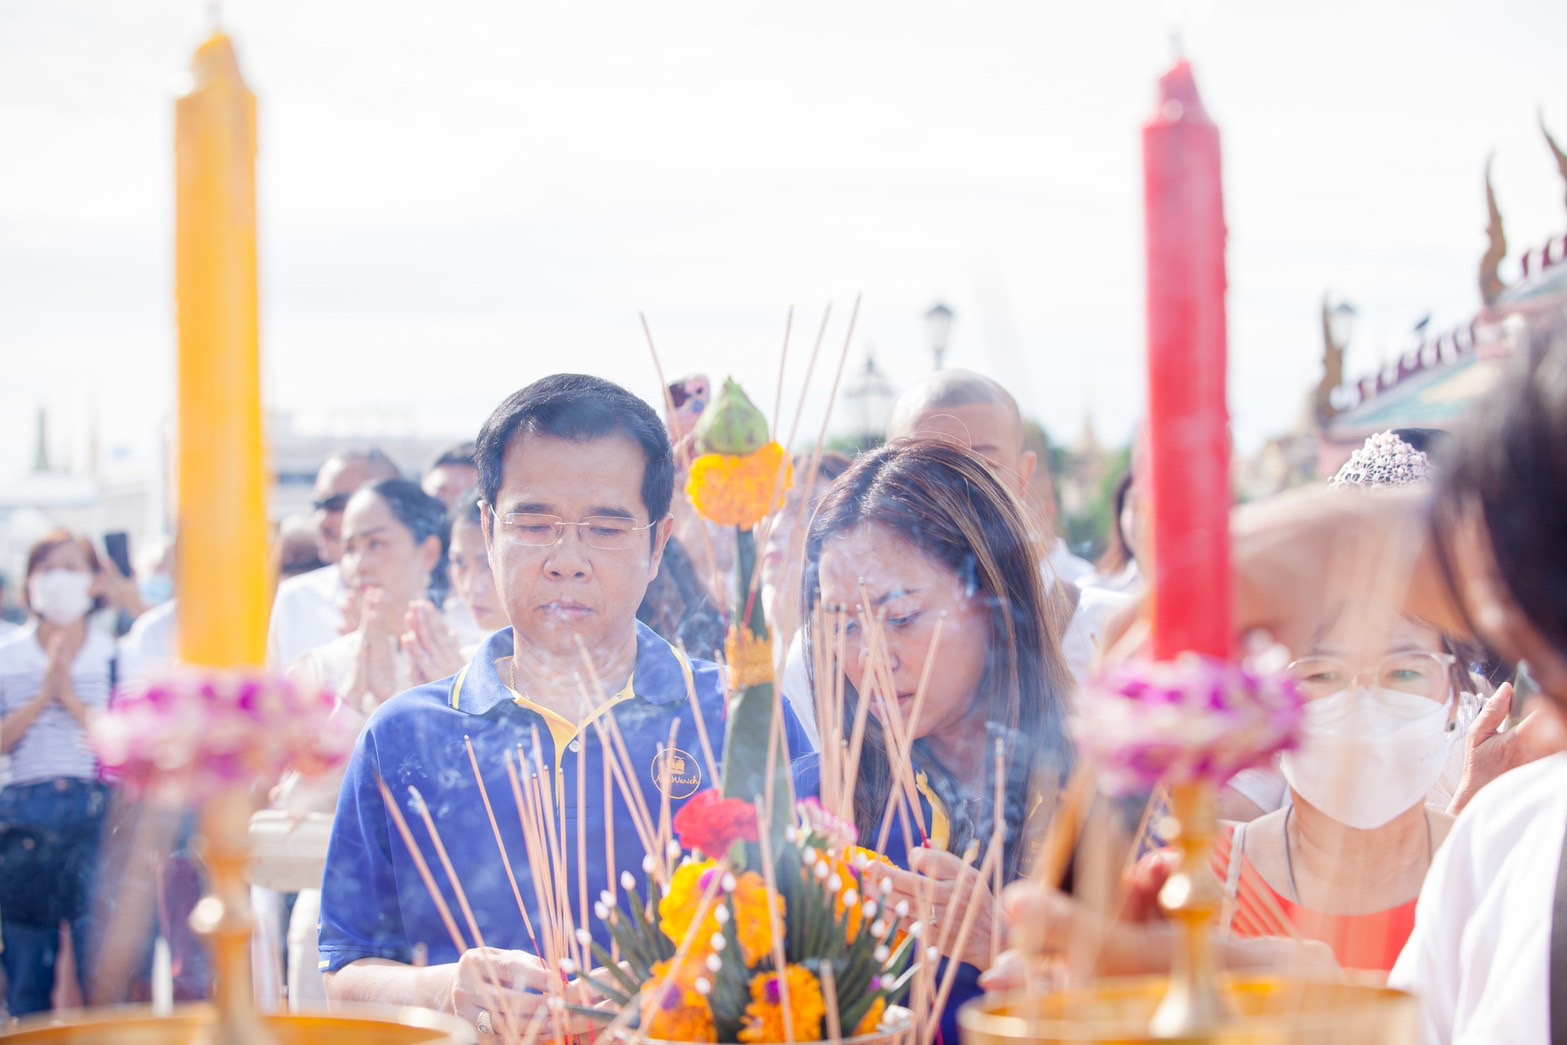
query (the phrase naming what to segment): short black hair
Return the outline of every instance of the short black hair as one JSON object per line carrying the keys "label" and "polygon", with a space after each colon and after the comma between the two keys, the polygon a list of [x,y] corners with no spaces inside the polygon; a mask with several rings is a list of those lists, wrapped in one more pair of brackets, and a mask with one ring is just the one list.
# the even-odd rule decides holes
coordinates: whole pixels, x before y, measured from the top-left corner
{"label": "short black hair", "polygon": [[501,488],[504,457],[511,442],[520,434],[546,435],[574,442],[585,442],[615,434],[624,434],[635,440],[646,455],[641,497],[653,523],[667,516],[673,495],[675,467],[672,445],[661,419],[645,401],[615,383],[594,376],[568,373],[546,376],[512,394],[498,406],[483,425],[476,440],[475,457],[483,499],[493,506]]}
{"label": "short black hair", "polygon": [[475,455],[476,449],[472,440],[447,447],[436,454],[425,469],[425,474],[446,466],[457,466],[476,467]]}

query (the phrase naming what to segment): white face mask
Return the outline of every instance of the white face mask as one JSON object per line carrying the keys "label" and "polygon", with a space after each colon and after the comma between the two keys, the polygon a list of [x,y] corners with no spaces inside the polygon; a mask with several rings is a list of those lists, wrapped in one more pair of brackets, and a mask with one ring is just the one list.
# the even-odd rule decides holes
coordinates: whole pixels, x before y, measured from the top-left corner
{"label": "white face mask", "polygon": [[28,585],[29,603],[32,610],[57,626],[67,626],[81,619],[91,607],[94,598],[90,592],[94,577],[86,572],[62,569],[50,569],[34,574]]}
{"label": "white face mask", "polygon": [[1445,728],[1449,705],[1420,696],[1387,689],[1356,690],[1318,699],[1307,705],[1300,749],[1283,754],[1279,762],[1285,779],[1303,800],[1339,822],[1360,830],[1377,829],[1421,802],[1440,777],[1446,763],[1448,739]]}

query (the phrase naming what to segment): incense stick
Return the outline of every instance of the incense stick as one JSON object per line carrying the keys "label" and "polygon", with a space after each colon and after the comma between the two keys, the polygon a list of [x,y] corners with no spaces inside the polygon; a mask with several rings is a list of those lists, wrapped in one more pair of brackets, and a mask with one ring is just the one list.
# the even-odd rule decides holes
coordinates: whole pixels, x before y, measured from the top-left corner
{"label": "incense stick", "polygon": [[[794,1045],[793,1011],[790,1002],[784,946],[784,932],[781,918],[771,898],[780,896],[771,849],[771,832],[765,828],[757,832],[762,858],[764,881],[768,894],[767,909],[772,936],[775,982],[779,985],[781,1006],[787,1015],[784,1021],[784,1031],[787,1045]],[[763,808],[763,796],[756,796],[755,801],[758,809]],[[770,786],[772,776],[770,772],[767,778]],[[770,823],[770,819],[762,822]]]}
{"label": "incense stick", "polygon": [[511,861],[509,857],[477,759],[471,739],[465,734],[464,741],[487,815],[505,868],[508,880],[528,934],[536,954],[539,950],[539,946],[527,907],[520,895],[520,890]]}
{"label": "incense stick", "polygon": [[781,418],[784,381],[788,356],[794,308],[791,304],[787,312],[783,343],[780,353],[778,375],[772,423],[770,430],[776,435]]}
{"label": "incense stick", "polygon": [[842,1029],[833,963],[829,961],[822,964],[821,971],[821,982],[826,1005],[827,1041],[832,1042],[842,1042]]}
{"label": "incense stick", "polygon": [[[665,402],[669,417],[674,418],[676,409],[645,313],[639,311],[639,317]],[[700,534],[714,583],[712,589],[715,593],[722,590],[722,577],[717,562],[717,558],[705,522],[699,519],[697,528]],[[678,456],[678,469],[681,474],[687,473],[692,463],[691,446],[686,439],[675,440],[675,451]]]}
{"label": "incense stick", "polygon": [[679,660],[687,696],[698,735],[701,749],[709,772],[709,778],[715,780],[719,778],[718,765],[706,726],[703,711],[694,681],[694,672],[683,643],[679,643],[677,647],[680,653]]}

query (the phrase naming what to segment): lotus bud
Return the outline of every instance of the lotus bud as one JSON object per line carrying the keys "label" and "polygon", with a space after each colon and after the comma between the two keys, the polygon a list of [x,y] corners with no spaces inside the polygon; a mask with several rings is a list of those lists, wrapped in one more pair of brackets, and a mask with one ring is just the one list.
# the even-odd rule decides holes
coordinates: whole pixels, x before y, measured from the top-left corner
{"label": "lotus bud", "polygon": [[738,383],[728,377],[715,399],[704,411],[694,430],[698,453],[742,456],[755,452],[770,441],[766,417],[748,398]]}

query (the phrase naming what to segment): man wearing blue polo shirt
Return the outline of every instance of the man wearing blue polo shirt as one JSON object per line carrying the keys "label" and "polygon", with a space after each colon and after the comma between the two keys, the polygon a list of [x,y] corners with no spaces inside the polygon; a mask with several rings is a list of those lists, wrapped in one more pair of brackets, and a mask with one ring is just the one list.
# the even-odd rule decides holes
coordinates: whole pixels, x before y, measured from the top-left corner
{"label": "man wearing blue polo shirt", "polygon": [[[639,877],[645,852],[621,786],[609,782],[615,753],[605,720],[611,717],[629,756],[617,761],[656,818],[665,796],[675,810],[694,792],[718,785],[704,751],[688,690],[688,670],[715,759],[723,759],[724,681],[715,665],[684,658],[634,617],[670,534],[674,463],[666,431],[651,407],[616,384],[584,375],[553,375],[512,394],[487,420],[477,440],[483,528],[496,585],[512,626],[491,636],[457,675],[398,695],[372,715],[349,764],[334,823],[322,896],[320,951],[329,999],[422,1005],[458,1014],[484,1033],[524,1035],[527,1024],[504,1026],[503,1011],[524,1022],[536,1013],[541,991],[561,978],[535,954],[552,919],[534,887],[506,760],[545,769],[553,794],[572,918],[628,869]],[[397,805],[452,918],[449,926],[382,795],[382,781]],[[414,795],[421,797],[453,866],[449,876]],[[807,750],[799,725],[785,708],[785,729],[793,752]],[[469,742],[496,818],[492,827],[469,754]],[[592,917],[587,928],[606,946],[609,931]],[[586,898],[579,893],[579,852],[585,852]],[[452,878],[473,910],[471,927]]]}

